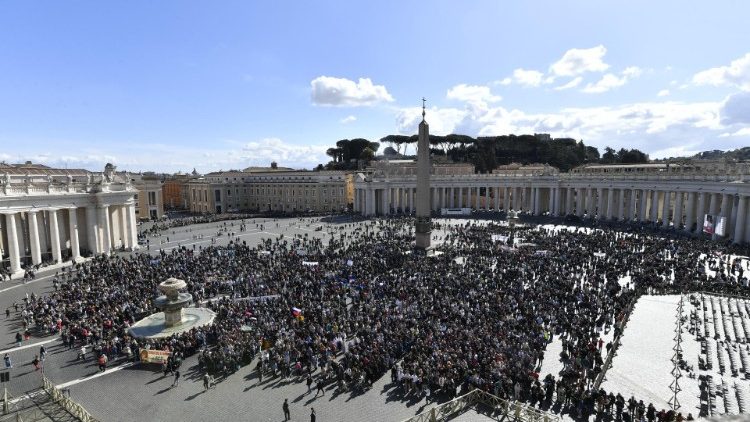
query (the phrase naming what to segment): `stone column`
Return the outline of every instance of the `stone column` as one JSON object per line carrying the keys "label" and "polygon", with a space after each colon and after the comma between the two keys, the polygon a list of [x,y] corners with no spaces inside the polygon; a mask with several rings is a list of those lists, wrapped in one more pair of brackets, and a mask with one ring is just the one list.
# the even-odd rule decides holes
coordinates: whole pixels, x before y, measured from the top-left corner
{"label": "stone column", "polygon": [[458,187],[458,208],[463,208],[463,187]]}
{"label": "stone column", "polygon": [[542,207],[541,206],[541,188],[537,187],[535,188],[534,189],[534,197],[533,214],[536,215],[540,215]]}
{"label": "stone column", "polygon": [[677,191],[675,193],[675,199],[673,217],[673,222],[675,229],[679,229],[682,223],[683,211],[683,192]]}
{"label": "stone column", "polygon": [[108,206],[100,206],[98,209],[99,239],[101,253],[108,254],[110,253],[111,243],[109,238],[111,233],[110,234],[109,219],[108,210]]}
{"label": "stone column", "polygon": [[574,199],[575,189],[570,187],[566,189],[566,215],[573,214],[574,210]]}
{"label": "stone column", "polygon": [[700,199],[698,205],[696,219],[696,226],[695,233],[698,234],[702,233],[703,228],[703,224],[709,200],[708,193],[704,192],[700,192]]}
{"label": "stone column", "polygon": [[652,222],[656,222],[658,219],[658,208],[659,191],[655,189],[653,189],[651,195],[651,208],[650,212],[649,219]]}
{"label": "stone column", "polygon": [[374,215],[377,213],[376,202],[376,192],[375,188],[370,188],[369,191],[368,201],[369,203],[368,207],[369,212],[368,215]]}
{"label": "stone column", "polygon": [[619,198],[617,208],[617,214],[616,218],[619,220],[624,220],[625,218],[624,214],[625,210],[625,189],[619,189]]}
{"label": "stone column", "polygon": [[741,243],[745,241],[745,231],[747,208],[747,197],[743,196],[739,196],[738,200],[736,222],[735,220],[733,243]]}
{"label": "stone column", "polygon": [[607,200],[606,204],[605,217],[607,220],[611,220],[613,216],[614,202],[614,190],[613,188],[609,188],[607,192]]}
{"label": "stone column", "polygon": [[720,204],[721,198],[720,194],[716,193],[712,193],[710,198],[709,209],[709,214],[714,215],[718,215],[720,210]]}
{"label": "stone column", "polygon": [[629,197],[628,202],[628,210],[627,212],[628,216],[628,220],[633,220],[637,219],[637,190],[631,188],[628,192]]}
{"label": "stone column", "polygon": [[22,271],[20,259],[17,221],[16,213],[15,213],[5,215],[8,241],[8,248],[10,263],[10,269],[11,273],[16,273]]}
{"label": "stone column", "polygon": [[643,222],[647,221],[647,209],[649,192],[645,189],[640,189],[639,219],[640,222]]}
{"label": "stone column", "polygon": [[738,203],[739,196],[731,195],[732,202],[731,202],[732,206],[730,210],[730,215],[727,221],[727,236],[731,236],[733,233],[735,228],[735,224],[737,217],[739,202]]}
{"label": "stone column", "polygon": [[31,211],[27,212],[28,218],[29,234],[30,246],[32,258],[32,262],[35,266],[42,262],[41,256],[39,234],[39,229],[37,215],[37,211]]}
{"label": "stone column", "polygon": [[68,210],[69,220],[70,243],[71,247],[71,258],[73,262],[74,262],[80,259],[80,251],[79,238],[76,207]]}
{"label": "stone column", "polygon": [[127,220],[126,210],[126,206],[118,206],[118,211],[120,218],[120,234],[122,241],[122,248],[130,248],[131,245],[129,240]]}
{"label": "stone column", "polygon": [[50,223],[50,237],[52,253],[53,261],[56,263],[62,263],[61,246],[60,236],[57,215],[57,209],[48,211]]}
{"label": "stone column", "polygon": [[670,211],[671,191],[664,191],[663,194],[662,217],[663,222],[662,223],[663,228],[670,228]]}
{"label": "stone column", "polygon": [[591,213],[598,219],[602,219],[604,215],[604,205],[605,207],[604,198],[604,192],[603,188],[598,188],[596,189],[597,195],[597,208],[595,213]]}
{"label": "stone column", "polygon": [[[138,240],[137,223],[135,213],[135,206],[136,205],[132,204],[127,205],[128,213],[128,225],[130,232],[130,242],[132,250],[138,249]],[[364,196],[362,194],[363,198],[364,200]]]}
{"label": "stone column", "polygon": [[94,206],[86,206],[86,214],[87,238],[88,246],[91,251],[94,255],[101,253],[101,249],[99,239],[99,228],[98,217],[96,209]]}
{"label": "stone column", "polygon": [[583,188],[577,188],[576,190],[575,205],[576,215],[579,217],[583,217],[584,211],[584,201]]}
{"label": "stone column", "polygon": [[684,230],[689,232],[693,224],[696,220],[695,219],[696,197],[696,193],[691,191],[687,193],[687,206],[685,214],[685,225]]}

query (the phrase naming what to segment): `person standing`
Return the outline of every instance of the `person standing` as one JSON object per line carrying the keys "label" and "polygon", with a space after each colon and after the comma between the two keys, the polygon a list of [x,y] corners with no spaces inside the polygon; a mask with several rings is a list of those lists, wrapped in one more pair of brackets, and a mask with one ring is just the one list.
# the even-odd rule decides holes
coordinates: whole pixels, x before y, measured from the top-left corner
{"label": "person standing", "polygon": [[311,374],[308,373],[306,382],[308,390],[307,391],[309,394],[311,391],[311,387],[313,382]]}
{"label": "person standing", "polygon": [[210,387],[210,378],[208,373],[205,373],[203,377],[204,392],[205,391],[207,391]]}
{"label": "person standing", "polygon": [[10,357],[8,353],[7,352],[4,356],[4,358],[5,368],[8,369],[12,368],[12,362]]}
{"label": "person standing", "polygon": [[290,410],[289,408],[288,399],[285,399],[285,400],[282,407],[283,408],[284,416],[284,421],[286,421],[290,420]]}
{"label": "person standing", "polygon": [[318,380],[317,384],[317,388],[315,397],[317,397],[318,393],[320,393],[324,396],[325,395],[324,382],[322,378]]}
{"label": "person standing", "polygon": [[180,375],[180,371],[177,369],[175,369],[174,374],[174,380],[172,385],[173,387],[178,386]]}
{"label": "person standing", "polygon": [[32,363],[34,366],[36,371],[40,369],[40,361],[38,357],[38,355],[36,355],[32,362]]}
{"label": "person standing", "polygon": [[310,422],[316,422],[316,413],[314,409],[314,408],[311,407],[310,420]]}
{"label": "person standing", "polygon": [[106,354],[102,353],[101,354],[98,359],[98,363],[99,369],[101,372],[105,372],[108,359]]}

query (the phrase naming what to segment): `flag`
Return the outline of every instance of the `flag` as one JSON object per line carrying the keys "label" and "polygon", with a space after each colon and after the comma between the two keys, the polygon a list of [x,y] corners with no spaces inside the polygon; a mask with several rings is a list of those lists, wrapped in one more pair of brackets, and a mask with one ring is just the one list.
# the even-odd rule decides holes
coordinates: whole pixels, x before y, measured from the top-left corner
{"label": "flag", "polygon": [[302,310],[296,307],[294,307],[293,306],[292,311],[293,316],[297,317],[301,315],[302,311]]}

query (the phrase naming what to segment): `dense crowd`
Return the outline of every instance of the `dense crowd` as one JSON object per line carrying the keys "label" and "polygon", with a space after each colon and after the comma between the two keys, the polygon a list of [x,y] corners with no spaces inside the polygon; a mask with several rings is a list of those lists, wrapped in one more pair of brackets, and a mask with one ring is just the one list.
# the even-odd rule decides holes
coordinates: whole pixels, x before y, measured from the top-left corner
{"label": "dense crowd", "polygon": [[[524,401],[541,408],[585,419],[590,415],[619,420],[682,420],[688,417],[603,391],[595,382],[612,344],[603,338],[612,330],[615,338],[621,331],[635,300],[642,294],[711,290],[745,295],[747,283],[742,268],[715,253],[734,249],[705,241],[637,232],[626,233],[607,230],[548,231],[539,227],[511,227],[494,222],[443,227],[435,223],[435,237],[443,242],[430,257],[413,249],[412,219],[389,219],[342,225],[326,244],[313,236],[277,237],[252,248],[237,238],[226,247],[178,248],[155,255],[98,257],[61,274],[55,281],[56,292],[42,296],[31,295],[23,306],[24,322],[43,331],[59,333],[70,348],[94,347],[96,356],[138,358],[141,348],[170,350],[175,367],[185,357],[198,353],[200,368],[221,379],[257,358],[258,378],[268,374],[303,381],[312,373],[322,387],[334,383],[342,390],[366,388],[388,372],[405,399],[425,396],[430,400],[444,400],[476,387],[502,398]],[[216,323],[160,340],[133,339],[127,329],[138,319],[153,312],[158,283],[172,276],[185,280],[196,303],[216,311]],[[564,363],[562,372],[539,379],[543,359],[559,359]],[[562,339],[563,354],[545,357],[544,350],[555,336]],[[710,279],[705,272],[706,261],[719,275]],[[632,280],[625,286],[617,281],[628,274]]]}

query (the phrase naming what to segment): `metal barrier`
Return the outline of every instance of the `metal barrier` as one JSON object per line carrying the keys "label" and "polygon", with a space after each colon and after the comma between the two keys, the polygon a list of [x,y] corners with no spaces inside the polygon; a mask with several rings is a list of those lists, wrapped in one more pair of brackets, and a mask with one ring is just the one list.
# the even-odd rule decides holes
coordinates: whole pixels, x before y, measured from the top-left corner
{"label": "metal barrier", "polygon": [[542,411],[517,401],[509,401],[498,397],[478,389],[475,389],[466,394],[434,407],[427,411],[405,420],[402,422],[435,422],[448,420],[472,407],[480,404],[491,408],[493,412],[500,412],[504,419],[512,418],[516,421],[531,422],[560,422],[559,416]]}
{"label": "metal barrier", "polygon": [[52,398],[56,402],[63,406],[69,413],[82,422],[100,422],[92,416],[88,411],[79,404],[75,402],[53,384],[51,382],[46,376],[42,375],[43,387]]}

